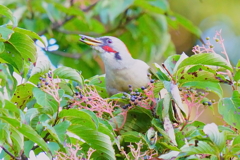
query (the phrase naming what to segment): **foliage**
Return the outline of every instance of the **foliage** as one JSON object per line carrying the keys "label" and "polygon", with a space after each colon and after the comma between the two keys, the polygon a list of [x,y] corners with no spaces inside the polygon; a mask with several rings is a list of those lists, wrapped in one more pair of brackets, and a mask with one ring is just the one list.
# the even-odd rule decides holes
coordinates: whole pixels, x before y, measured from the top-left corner
{"label": "foliage", "polygon": [[[14,19],[10,15],[9,19],[13,21],[15,27],[18,25],[14,30],[23,33],[28,31],[18,28],[21,27],[35,32],[40,36],[44,35],[48,40],[48,47],[43,50],[47,55],[55,67],[60,66],[66,66],[83,71],[82,73],[85,78],[91,77],[97,74],[101,73],[100,67],[102,64],[94,54],[90,54],[92,50],[79,42],[79,34],[83,34],[91,36],[98,36],[109,35],[118,37],[124,41],[134,58],[140,58],[146,61],[160,60],[163,55],[167,56],[174,53],[174,47],[168,32],[168,25],[176,29],[178,25],[182,25],[194,34],[200,37],[200,30],[196,27],[187,19],[171,11],[167,0],[149,0],[145,2],[144,0],[120,0],[116,1],[108,0],[83,0],[79,1],[75,0],[40,0],[42,1],[32,0],[27,1],[21,0],[12,0],[10,1],[4,1],[0,3],[8,7],[13,10]],[[5,38],[13,31],[5,29]],[[2,20],[0,25],[4,25],[6,21]],[[10,14],[5,14],[6,18]],[[32,35],[34,39],[39,39]],[[19,62],[21,64],[15,64],[20,66],[23,65]]]}
{"label": "foliage", "polygon": [[[2,150],[0,156],[5,159],[27,159],[31,150],[37,155],[42,152],[46,153],[48,157],[62,159],[66,158],[73,159],[151,159],[155,158],[168,159],[222,159],[239,158],[240,153],[239,144],[240,139],[238,132],[240,125],[239,118],[240,95],[238,88],[240,78],[239,74],[240,62],[236,66],[232,66],[229,61],[220,32],[216,33],[214,39],[222,48],[222,56],[214,52],[214,47],[207,38],[208,42],[203,46],[197,46],[193,48],[194,55],[189,58],[186,54],[169,56],[162,65],[155,64],[156,69],[155,78],[150,81],[148,86],[134,90],[129,86],[129,93],[121,93],[108,97],[105,88],[104,76],[95,76],[86,80],[76,69],[68,67],[61,67],[52,71],[49,63],[37,62],[36,46],[30,37],[43,41],[35,32],[19,28],[11,11],[6,7],[0,4],[1,14],[11,21],[12,25],[7,24],[0,26],[1,37],[0,42],[0,71],[1,87],[0,101],[1,105],[0,124],[0,146]],[[147,12],[152,11],[159,14],[164,13],[168,8],[167,4],[154,1],[128,1],[128,3],[122,3],[118,10],[111,15],[112,11],[107,9],[99,15],[103,23],[113,22],[127,8],[132,5],[139,6]],[[222,126],[214,124],[205,124],[190,117],[194,111],[197,119],[207,107],[211,107],[213,103],[218,104],[218,109],[226,125]],[[65,14],[69,14],[73,16],[84,16],[84,14],[73,6],[66,10],[60,4],[53,3],[39,5],[39,10],[43,11],[47,7],[60,9]],[[231,97],[224,97],[221,83],[231,86],[233,91]],[[47,13],[55,21],[61,19],[61,13],[53,9],[54,13]],[[96,12],[103,6],[118,4],[101,1],[95,9]],[[214,93],[219,96],[219,101],[209,100],[208,93]],[[17,81],[13,75],[14,72],[19,74],[23,79],[21,84],[17,85]],[[81,24],[84,22],[74,21]],[[34,1],[35,4],[41,1]],[[146,19],[150,18],[147,14]],[[5,19],[1,22],[6,23]]]}

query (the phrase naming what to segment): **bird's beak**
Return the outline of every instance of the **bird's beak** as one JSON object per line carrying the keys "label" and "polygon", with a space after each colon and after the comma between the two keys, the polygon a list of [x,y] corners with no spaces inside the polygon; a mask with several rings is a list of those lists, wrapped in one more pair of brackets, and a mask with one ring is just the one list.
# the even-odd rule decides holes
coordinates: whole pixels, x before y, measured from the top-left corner
{"label": "bird's beak", "polygon": [[102,41],[98,40],[95,38],[83,35],[79,35],[81,36],[80,41],[88,45],[97,46],[101,45],[102,43]]}

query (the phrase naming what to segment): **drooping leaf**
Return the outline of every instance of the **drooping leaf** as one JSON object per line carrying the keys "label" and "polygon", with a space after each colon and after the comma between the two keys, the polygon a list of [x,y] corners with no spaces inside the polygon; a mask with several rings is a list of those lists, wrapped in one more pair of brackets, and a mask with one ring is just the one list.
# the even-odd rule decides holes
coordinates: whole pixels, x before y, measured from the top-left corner
{"label": "drooping leaf", "polygon": [[1,26],[0,27],[0,43],[2,41],[3,42],[8,41],[13,33],[14,33],[14,31],[5,27]]}
{"label": "drooping leaf", "polygon": [[165,13],[168,8],[167,5],[165,5],[163,6],[164,5],[159,6],[155,4],[157,3],[150,3],[154,1],[152,1],[136,0],[134,1],[134,5],[138,6],[149,12],[153,12],[156,13],[161,14]]}
{"label": "drooping leaf", "polygon": [[206,142],[203,141],[199,141],[197,146],[184,147],[180,150],[183,152],[185,152],[189,155],[198,154],[203,154],[216,155],[218,152],[217,148],[210,145]]}
{"label": "drooping leaf", "polygon": [[190,57],[182,61],[182,62],[178,67],[178,69],[191,65],[202,65],[217,66],[222,67],[231,71],[232,71],[232,67],[223,57],[218,54],[212,53],[200,53],[202,54],[197,54]]}
{"label": "drooping leaf", "polygon": [[0,54],[5,50],[5,46],[3,42],[0,41]]}
{"label": "drooping leaf", "polygon": [[71,125],[68,130],[78,136],[82,139],[89,145],[94,149],[96,149],[96,153],[97,151],[103,158],[108,159],[114,160],[116,159],[114,150],[112,146],[112,143],[109,137],[105,134],[98,131],[87,126],[79,125]]}
{"label": "drooping leaf", "polygon": [[47,46],[45,42],[38,34],[34,32],[23,28],[17,27],[13,29],[14,31],[19,33],[27,35],[42,42],[42,43],[46,48]]}
{"label": "drooping leaf", "polygon": [[195,88],[207,90],[215,93],[216,93],[221,99],[223,95],[223,91],[221,85],[218,83],[207,81],[193,81],[191,82],[187,82],[182,84],[181,87],[195,87]]}
{"label": "drooping leaf", "polygon": [[175,13],[174,12],[174,17],[176,17],[177,22],[180,24],[189,31],[198,37],[201,37],[202,32],[201,31],[198,27],[194,25],[191,21],[184,17],[179,14]]}
{"label": "drooping leaf", "polygon": [[97,126],[98,128],[98,122],[96,125],[93,120],[95,119],[95,116],[92,117],[92,114],[90,114],[84,111],[75,109],[70,109],[68,110],[63,110],[59,113],[59,117],[64,118],[65,118],[71,122],[73,126],[74,125],[80,125],[80,124],[84,126],[88,126],[89,128],[96,129]]}
{"label": "drooping leaf", "polygon": [[36,131],[34,129],[27,125],[19,122],[18,120],[11,118],[3,116],[0,116],[0,119],[5,122],[9,124],[19,132],[25,136],[25,137],[39,145],[44,151],[48,152],[49,150],[48,146],[47,145],[40,135],[38,135]]}
{"label": "drooping leaf", "polygon": [[[240,111],[239,106],[235,106],[234,103],[231,98],[224,98],[220,100],[218,104],[218,110],[219,112],[222,116],[225,122],[234,127],[238,129],[240,129],[240,125],[239,118]],[[227,113],[229,114],[226,114]]]}
{"label": "drooping leaf", "polygon": [[53,74],[54,78],[67,79],[72,80],[78,82],[81,86],[83,83],[83,81],[81,76],[79,72],[78,72],[74,69],[67,67],[61,67],[53,71]]}
{"label": "drooping leaf", "polygon": [[5,16],[10,20],[12,21],[14,27],[18,26],[17,25],[17,22],[10,9],[9,9],[5,6],[4,5],[0,5],[0,11],[1,9],[0,15],[4,15]]}
{"label": "drooping leaf", "polygon": [[204,126],[203,130],[205,134],[209,137],[214,144],[218,147],[220,152],[222,151],[222,150],[226,145],[226,138],[224,134],[224,132],[222,132],[220,133],[216,124],[214,123],[210,123],[212,124],[208,124]]}
{"label": "drooping leaf", "polygon": [[45,60],[46,61],[39,61],[37,62],[35,67],[33,67],[32,71],[30,73],[29,77],[29,81],[30,81],[36,84],[39,80],[39,77],[44,74],[48,72],[49,72],[49,71],[51,67],[51,65],[49,61]]}
{"label": "drooping leaf", "polygon": [[5,43],[5,50],[0,55],[0,62],[3,63],[7,63],[11,65],[20,73],[22,72],[24,64],[24,61],[23,61],[20,53],[14,48],[15,47],[8,43]]}
{"label": "drooping leaf", "polygon": [[171,55],[173,56],[169,56],[165,61],[164,64],[170,73],[173,74],[173,72],[178,60],[180,59],[180,55]]}
{"label": "drooping leaf", "polygon": [[42,107],[43,111],[46,110],[44,111],[48,111],[44,113],[46,113],[52,115],[57,112],[59,105],[58,107],[58,102],[50,95],[44,92],[38,88],[33,88],[33,94],[35,98],[36,99],[38,104]]}
{"label": "drooping leaf", "polygon": [[22,85],[17,86],[17,88],[14,93],[14,95],[11,100],[11,102],[12,102],[17,105],[18,108],[23,109],[27,106],[26,105],[33,96],[32,94],[32,90],[34,86],[32,84],[26,83],[24,84],[20,84]]}
{"label": "drooping leaf", "polygon": [[30,62],[35,63],[37,58],[37,52],[36,47],[33,40],[28,36],[25,34],[20,33],[16,32],[11,36],[11,37],[8,42],[19,52],[22,58],[21,60],[23,60],[27,62]]}

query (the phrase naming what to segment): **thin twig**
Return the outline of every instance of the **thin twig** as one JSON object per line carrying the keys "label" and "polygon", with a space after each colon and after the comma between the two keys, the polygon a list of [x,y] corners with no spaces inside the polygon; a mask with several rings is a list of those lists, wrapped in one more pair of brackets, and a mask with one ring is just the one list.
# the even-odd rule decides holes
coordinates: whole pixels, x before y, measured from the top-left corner
{"label": "thin twig", "polygon": [[78,59],[82,56],[81,55],[80,53],[74,54],[61,51],[57,50],[55,51],[48,51],[49,53],[62,56],[65,57],[71,58]]}
{"label": "thin twig", "polygon": [[17,158],[6,149],[5,147],[1,146],[0,146],[2,149],[4,151],[11,157],[15,160],[19,160],[19,158]]}
{"label": "thin twig", "polygon": [[[76,17],[77,16],[68,16],[70,17],[66,17],[63,21],[54,23],[50,28],[51,30],[55,30],[62,26],[69,21]],[[94,3],[87,7],[81,10],[84,12],[87,12],[93,8],[97,3],[98,1]],[[40,34],[40,36],[48,32],[49,29],[47,28],[43,30],[38,33],[39,36]]]}

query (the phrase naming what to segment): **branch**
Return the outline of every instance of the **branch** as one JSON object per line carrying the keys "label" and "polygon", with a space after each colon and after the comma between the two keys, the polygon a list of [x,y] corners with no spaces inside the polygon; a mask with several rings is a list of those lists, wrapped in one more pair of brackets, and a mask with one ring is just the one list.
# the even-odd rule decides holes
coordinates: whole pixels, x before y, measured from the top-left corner
{"label": "branch", "polygon": [[79,54],[68,53],[61,51],[58,50],[54,51],[46,51],[53,54],[58,55],[65,57],[71,58],[78,59],[81,57],[81,54],[77,53]]}
{"label": "branch", "polygon": [[12,158],[15,160],[19,160],[19,158],[17,158],[12,154],[5,148],[2,146],[0,146],[2,149],[4,151]]}
{"label": "branch", "polygon": [[112,33],[116,31],[117,30],[125,28],[125,26],[133,20],[135,19],[135,20],[139,18],[143,15],[144,15],[144,12],[141,13],[135,16],[131,17],[127,17],[125,23],[122,23],[120,24],[116,27],[111,30],[105,31],[107,32],[102,33],[102,35]]}
{"label": "branch", "polygon": [[59,32],[66,34],[79,35],[79,34],[91,36],[100,36],[101,34],[93,32],[87,32],[75,31],[71,31],[63,29],[58,29],[58,33]]}
{"label": "branch", "polygon": [[[68,16],[70,17],[66,17],[63,21],[54,23],[50,28],[51,30],[55,30],[57,29],[69,21],[76,17],[77,16]],[[87,7],[81,10],[84,12],[87,12],[93,8],[97,3],[99,1],[96,1],[96,2]],[[49,28],[47,28],[43,30],[38,33],[39,36],[40,34],[40,36],[46,33],[47,33],[48,29]]]}

